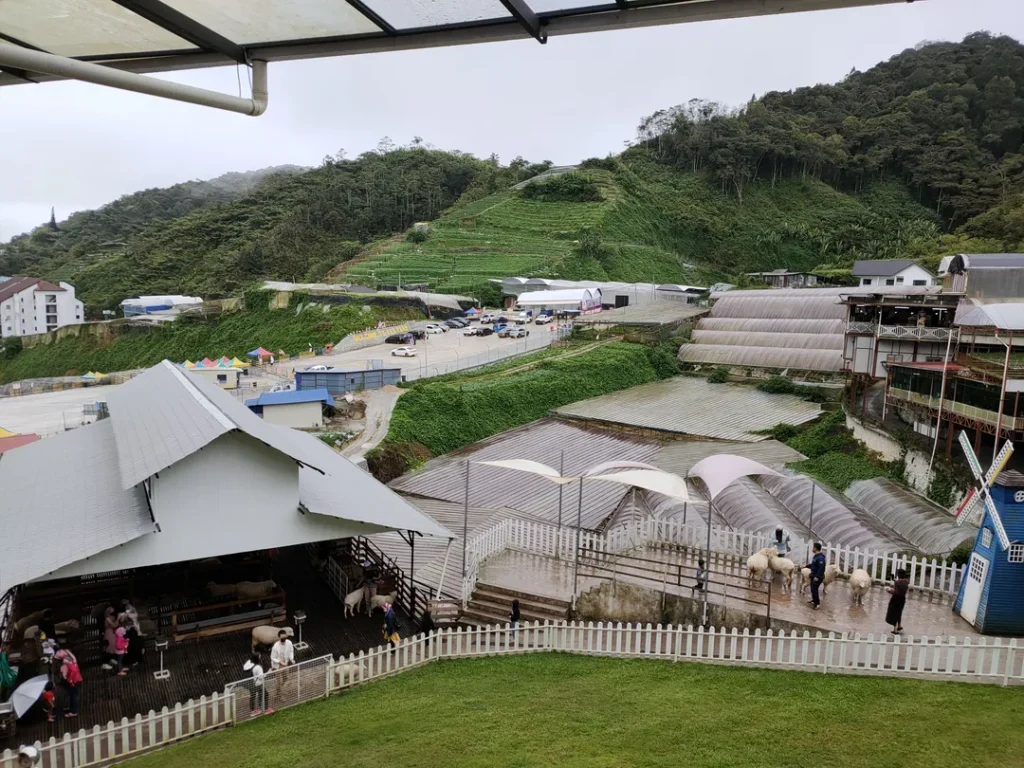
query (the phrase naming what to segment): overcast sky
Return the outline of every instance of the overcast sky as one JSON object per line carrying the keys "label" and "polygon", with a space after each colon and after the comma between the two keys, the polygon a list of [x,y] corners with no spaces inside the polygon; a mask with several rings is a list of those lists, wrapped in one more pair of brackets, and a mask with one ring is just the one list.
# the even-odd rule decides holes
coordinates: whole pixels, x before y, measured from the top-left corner
{"label": "overcast sky", "polygon": [[[1024,39],[1024,19],[1019,0],[923,0],[915,3],[552,38],[546,46],[529,41],[274,64],[270,66],[270,108],[262,118],[251,118],[86,84],[62,83],[0,87],[0,242],[46,220],[53,205],[60,220],[77,210],[93,208],[136,190],[281,164],[313,165],[343,147],[350,157],[374,147],[385,134],[401,145],[418,136],[440,148],[462,150],[484,157],[495,151],[505,163],[516,156],[565,164],[622,150],[643,115],[698,97],[741,105],[753,94],[839,80],[853,67],[863,70],[924,40],[955,40],[980,29]],[[174,74],[176,81],[237,93],[236,70],[230,67]]]}

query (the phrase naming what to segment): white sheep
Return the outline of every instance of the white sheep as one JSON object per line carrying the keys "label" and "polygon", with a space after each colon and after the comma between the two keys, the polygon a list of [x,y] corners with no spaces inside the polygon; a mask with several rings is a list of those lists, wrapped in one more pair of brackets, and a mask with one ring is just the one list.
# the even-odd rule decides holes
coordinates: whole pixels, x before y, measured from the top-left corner
{"label": "white sheep", "polygon": [[829,564],[826,568],[822,584],[823,590],[823,594],[827,594],[827,587],[836,580],[840,572],[838,564]]}
{"label": "white sheep", "polygon": [[284,631],[288,638],[294,637],[294,630],[290,627],[278,627],[266,625],[253,628],[251,632],[251,650],[254,654],[259,646],[272,646],[277,642],[279,632]]}
{"label": "white sheep", "polygon": [[347,617],[355,615],[363,601],[365,592],[363,588],[359,588],[345,595],[344,602],[344,609],[343,616]]}
{"label": "white sheep", "polygon": [[258,600],[270,596],[273,592],[277,590],[277,584],[272,580],[267,580],[258,582],[244,581],[235,584],[238,600]]}
{"label": "white sheep", "polygon": [[769,557],[769,568],[773,573],[780,573],[782,576],[782,586],[784,590],[789,590],[792,584],[795,565],[793,561],[787,558],[779,557]]}
{"label": "white sheep", "polygon": [[206,586],[211,597],[220,599],[235,598],[237,594],[237,585],[233,584],[229,584],[223,585],[210,581]]}
{"label": "white sheep", "polygon": [[859,606],[863,604],[863,596],[867,594],[871,587],[872,581],[870,576],[865,570],[857,568],[853,571],[850,577],[850,583],[852,596]]}
{"label": "white sheep", "polygon": [[760,579],[763,573],[768,569],[769,563],[768,557],[760,552],[750,556],[747,561],[748,583],[752,584],[756,579]]}
{"label": "white sheep", "polygon": [[800,570],[800,591],[802,593],[809,589],[811,578],[811,571],[809,567],[802,567]]}
{"label": "white sheep", "polygon": [[345,687],[366,679],[368,671],[366,665],[357,661],[352,661],[341,664],[337,664],[334,668],[335,681],[334,683],[335,687]]}
{"label": "white sheep", "polygon": [[367,607],[368,615],[372,614],[373,610],[379,607],[383,610],[386,603],[394,603],[397,593],[393,592],[388,595],[375,595],[370,600]]}

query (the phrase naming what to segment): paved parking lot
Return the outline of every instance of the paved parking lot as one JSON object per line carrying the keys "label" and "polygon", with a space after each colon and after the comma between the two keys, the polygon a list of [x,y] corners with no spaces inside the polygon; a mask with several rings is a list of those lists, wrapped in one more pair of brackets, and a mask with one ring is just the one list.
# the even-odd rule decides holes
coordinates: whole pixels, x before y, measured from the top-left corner
{"label": "paved parking lot", "polygon": [[[400,367],[406,380],[436,376],[493,362],[548,346],[556,336],[549,326],[525,325],[530,335],[524,338],[468,337],[455,330],[418,341],[415,346],[416,356],[408,358],[390,355],[397,345],[383,344],[361,350],[333,355],[287,360],[274,367],[279,376],[244,377],[240,380],[244,388],[232,392],[240,399],[254,397],[274,384],[284,382],[291,371],[315,365],[328,365],[340,370],[369,368],[374,361],[381,361],[382,367]],[[0,426],[14,432],[27,433],[34,432],[45,437],[82,424],[82,405],[106,400],[111,390],[111,385],[0,399]]]}

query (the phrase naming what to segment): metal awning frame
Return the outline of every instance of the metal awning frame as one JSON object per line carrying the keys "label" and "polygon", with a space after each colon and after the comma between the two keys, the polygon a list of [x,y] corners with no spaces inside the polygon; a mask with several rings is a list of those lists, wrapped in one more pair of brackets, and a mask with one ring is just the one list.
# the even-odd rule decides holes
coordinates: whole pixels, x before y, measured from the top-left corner
{"label": "metal awning frame", "polygon": [[[360,0],[346,2],[380,29],[376,33],[282,41],[245,46],[231,40],[158,0],[109,0],[195,45],[195,49],[66,58],[51,54],[0,32],[0,69],[0,86],[67,79],[75,79],[256,116],[266,109],[266,63],[273,62],[519,40],[527,35],[544,44],[550,37],[723,19],[908,2],[914,0],[608,0],[580,8],[569,8],[543,13],[533,11],[528,0],[499,0],[511,17],[409,29],[397,29]],[[143,74],[230,65],[252,66],[253,98],[247,99],[139,76]]]}

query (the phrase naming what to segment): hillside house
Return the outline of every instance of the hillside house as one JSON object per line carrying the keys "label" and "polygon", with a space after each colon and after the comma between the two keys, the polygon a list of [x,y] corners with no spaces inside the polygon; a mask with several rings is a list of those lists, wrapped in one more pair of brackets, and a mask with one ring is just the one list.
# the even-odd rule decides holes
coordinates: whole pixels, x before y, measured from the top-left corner
{"label": "hillside house", "polygon": [[748,277],[752,277],[756,280],[761,280],[772,288],[792,288],[815,287],[818,283],[818,276],[809,272],[792,271],[782,268],[766,272],[758,272],[746,273]]}
{"label": "hillside house", "polygon": [[0,337],[18,337],[48,332],[67,325],[81,324],[84,319],[84,304],[75,298],[75,287],[66,282],[54,284],[39,278],[27,277],[13,277],[0,283]]}
{"label": "hillside house", "polygon": [[933,284],[935,278],[932,274],[909,259],[893,259],[889,260],[868,260],[855,262],[852,271],[852,276],[858,279],[859,286],[864,287],[895,286],[929,286]]}

